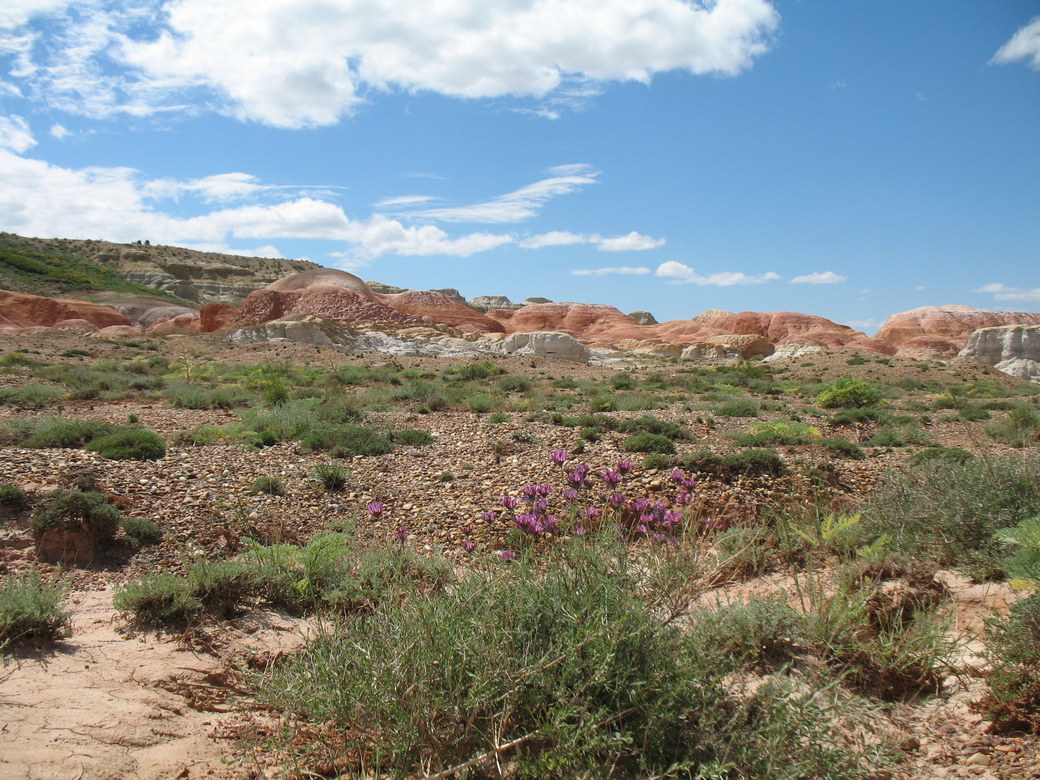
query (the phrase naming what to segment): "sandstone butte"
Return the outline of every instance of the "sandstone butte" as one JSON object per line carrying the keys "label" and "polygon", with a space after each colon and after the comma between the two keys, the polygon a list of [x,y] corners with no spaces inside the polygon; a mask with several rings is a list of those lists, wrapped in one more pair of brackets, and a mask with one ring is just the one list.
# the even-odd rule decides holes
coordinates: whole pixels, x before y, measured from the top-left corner
{"label": "sandstone butte", "polygon": [[875,337],[892,345],[899,356],[944,359],[956,356],[959,351],[965,348],[972,333],[981,328],[1009,325],[1040,325],[1040,313],[991,311],[963,305],[947,305],[943,306],[926,306],[889,316]]}
{"label": "sandstone butte", "polygon": [[49,298],[0,290],[0,329],[19,329],[29,327],[62,327],[64,322],[70,324],[75,321],[77,326],[93,329],[98,329],[115,325],[131,325],[127,318],[111,307],[84,301]]}

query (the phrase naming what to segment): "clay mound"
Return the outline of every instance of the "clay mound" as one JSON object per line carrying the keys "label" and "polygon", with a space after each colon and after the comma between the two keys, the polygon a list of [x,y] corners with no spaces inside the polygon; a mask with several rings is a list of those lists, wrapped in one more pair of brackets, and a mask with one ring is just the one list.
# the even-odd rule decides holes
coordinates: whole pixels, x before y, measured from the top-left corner
{"label": "clay mound", "polygon": [[857,349],[890,356],[896,354],[896,348],[886,341],[877,338],[865,337],[849,342],[843,346],[847,349]]}
{"label": "clay mound", "polygon": [[504,333],[505,329],[500,323],[442,293],[433,291],[406,291],[394,294],[376,294],[376,299],[399,313],[418,317],[457,328],[465,332],[476,333]]}
{"label": "clay mound", "polygon": [[[222,317],[224,326],[236,325],[259,324],[292,316],[311,315],[335,322],[361,322],[412,325],[424,323],[424,318],[399,312],[374,299],[375,295],[365,288],[365,295],[343,287],[328,285],[314,285],[288,291],[265,289],[251,293],[230,320]],[[203,311],[203,322],[207,322],[207,312]]]}
{"label": "clay mound", "polygon": [[73,321],[85,321],[90,329],[101,328],[117,325],[131,325],[130,321],[117,311],[109,307],[85,301],[48,298],[0,290],[0,326],[19,328],[39,326],[51,328],[58,324]]}
{"label": "clay mound", "polygon": [[741,312],[736,314],[721,310],[709,310],[693,318],[691,322],[703,327],[739,335],[755,335],[765,337],[774,345],[791,343],[831,347],[841,347],[855,340],[864,338],[866,334],[819,316],[787,311],[761,312]]}
{"label": "clay mound", "polygon": [[376,296],[364,281],[354,275],[344,271],[334,269],[322,268],[289,275],[268,285],[265,290],[284,293],[304,290],[315,287],[335,287],[349,291],[369,300],[374,300]]}
{"label": "clay mound", "polygon": [[[942,306],[927,306],[892,315],[883,324],[876,337],[887,341],[899,349],[898,354],[903,355],[903,347],[907,342],[924,337],[949,340],[950,345],[941,349],[946,353],[959,351],[965,347],[971,333],[981,328],[1009,325],[1040,325],[1040,313],[991,311],[963,305],[946,305]],[[911,347],[919,351],[923,346],[920,341]]]}
{"label": "clay mound", "polygon": [[947,360],[956,357],[961,349],[967,344],[970,334],[965,334],[955,337],[944,338],[931,336],[919,336],[905,340],[899,347],[896,354],[901,357],[931,360]]}
{"label": "clay mound", "polygon": [[614,307],[600,304],[568,303],[542,303],[529,305],[517,310],[493,309],[486,315],[501,324],[506,333],[551,331],[565,333],[575,338],[581,338],[604,343],[611,343],[625,339],[643,340],[656,337],[652,326],[643,326]]}

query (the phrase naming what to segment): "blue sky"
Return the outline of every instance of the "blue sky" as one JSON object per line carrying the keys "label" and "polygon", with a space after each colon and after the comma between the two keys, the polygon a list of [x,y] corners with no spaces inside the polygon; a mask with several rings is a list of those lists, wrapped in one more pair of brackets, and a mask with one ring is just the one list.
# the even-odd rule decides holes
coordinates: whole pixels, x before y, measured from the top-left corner
{"label": "blue sky", "polygon": [[945,0],[842,2],[831,0],[437,0],[138,0],[134,1],[6,0],[0,17],[0,229],[24,235],[164,243],[251,255],[305,258],[403,288],[455,287],[468,297],[490,294],[612,304],[623,311],[650,310],[660,320],[691,317],[707,309],[808,311],[871,332],[890,314],[919,306],[956,303],[1003,310],[1040,311],[1040,2]]}

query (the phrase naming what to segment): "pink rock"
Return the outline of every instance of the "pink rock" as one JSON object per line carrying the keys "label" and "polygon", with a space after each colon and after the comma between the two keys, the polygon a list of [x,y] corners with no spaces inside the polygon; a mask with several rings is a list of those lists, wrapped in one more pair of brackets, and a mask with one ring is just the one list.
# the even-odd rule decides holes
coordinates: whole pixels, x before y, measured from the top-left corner
{"label": "pink rock", "polygon": [[3,313],[0,320],[0,324],[18,327],[31,327],[35,326],[54,327],[60,323],[72,321],[84,321],[90,329],[107,327],[113,325],[131,325],[128,319],[110,307],[85,301],[49,298],[0,290],[0,309]]}
{"label": "pink rock", "polygon": [[[902,355],[902,346],[912,339],[927,337],[950,340],[950,350],[956,345],[956,351],[964,347],[970,334],[979,328],[1018,324],[1027,325],[1040,325],[1040,313],[990,311],[969,306],[955,305],[927,306],[892,315],[883,324],[876,337],[888,342],[897,348]],[[914,349],[925,349],[925,344],[919,341]]]}

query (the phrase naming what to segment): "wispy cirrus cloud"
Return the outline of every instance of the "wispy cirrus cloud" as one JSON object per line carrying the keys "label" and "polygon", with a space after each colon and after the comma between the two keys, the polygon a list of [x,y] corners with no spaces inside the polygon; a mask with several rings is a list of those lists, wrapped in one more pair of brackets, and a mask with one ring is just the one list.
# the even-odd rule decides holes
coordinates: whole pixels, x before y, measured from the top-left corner
{"label": "wispy cirrus cloud", "polygon": [[623,266],[621,267],[608,267],[592,269],[576,269],[569,272],[575,276],[593,276],[616,275],[646,275],[651,273],[651,269],[644,267],[633,267]]}
{"label": "wispy cirrus cloud", "polygon": [[848,277],[830,271],[824,272],[816,272],[795,277],[788,283],[795,284],[811,284],[815,285],[824,284],[837,284],[847,281]]}
{"label": "wispy cirrus cloud", "polygon": [[1040,16],[1037,16],[1016,32],[1010,40],[999,49],[990,62],[996,64],[1007,64],[1022,60],[1033,70],[1040,70]]}
{"label": "wispy cirrus cloud", "polygon": [[1001,283],[990,283],[971,291],[974,293],[991,294],[996,301],[1011,301],[1040,302],[1040,288],[1024,288],[1007,286]]}
{"label": "wispy cirrus cloud", "polygon": [[576,192],[589,185],[598,183],[598,172],[586,165],[568,165],[550,169],[551,176],[511,192],[480,203],[462,206],[428,209],[411,212],[409,216],[436,221],[480,223],[515,223],[525,221],[536,216],[549,201],[558,197]]}
{"label": "wispy cirrus cloud", "polygon": [[724,287],[740,285],[756,285],[782,279],[779,275],[773,272],[756,275],[751,275],[741,272],[726,271],[713,273],[706,276],[698,273],[695,269],[677,261],[668,261],[659,265],[654,275],[664,278],[669,279],[671,284],[696,284],[702,286],[717,286]]}
{"label": "wispy cirrus cloud", "polygon": [[650,237],[633,231],[626,235],[613,237],[605,237],[598,234],[583,234],[566,231],[553,231],[519,240],[519,246],[526,249],[539,249],[551,246],[564,246],[578,244],[593,244],[600,251],[620,252],[625,251],[643,251],[656,248],[665,244],[667,240]]}

